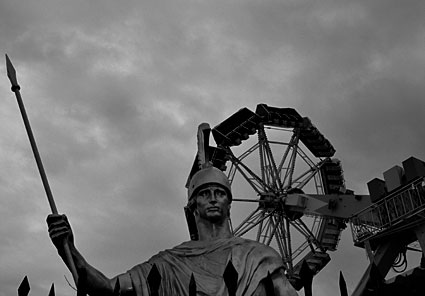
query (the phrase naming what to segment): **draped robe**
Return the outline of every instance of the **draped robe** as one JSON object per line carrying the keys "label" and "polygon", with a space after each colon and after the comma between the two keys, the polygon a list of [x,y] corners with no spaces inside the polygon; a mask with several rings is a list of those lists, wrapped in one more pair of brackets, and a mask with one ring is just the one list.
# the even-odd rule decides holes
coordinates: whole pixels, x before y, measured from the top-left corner
{"label": "draped robe", "polygon": [[171,249],[161,251],[146,262],[135,266],[124,274],[118,276],[123,296],[130,291],[138,296],[149,296],[147,277],[155,263],[161,277],[159,295],[166,296],[189,296],[189,285],[192,273],[196,282],[197,295],[214,295],[224,296],[229,295],[223,278],[223,273],[230,260],[238,273],[236,296],[243,296],[253,295],[260,282],[270,274],[280,276],[272,276],[275,291],[275,295],[292,296],[297,294],[285,276],[281,258],[275,250],[258,242],[237,237],[219,239],[212,241],[191,241],[185,242]]}

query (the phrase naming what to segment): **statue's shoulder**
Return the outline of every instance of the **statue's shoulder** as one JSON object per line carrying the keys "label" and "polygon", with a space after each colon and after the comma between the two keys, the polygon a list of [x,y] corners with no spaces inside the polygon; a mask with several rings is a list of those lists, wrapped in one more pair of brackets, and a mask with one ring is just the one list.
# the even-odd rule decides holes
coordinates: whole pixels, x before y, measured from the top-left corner
{"label": "statue's shoulder", "polygon": [[270,247],[257,241],[245,238],[237,237],[233,237],[232,240],[236,243],[242,245],[249,246],[257,248],[270,248]]}
{"label": "statue's shoulder", "polygon": [[197,241],[186,241],[184,242],[169,249],[168,249],[161,251],[156,255],[152,258],[158,259],[156,258],[173,257],[189,257],[198,256],[210,251],[212,245],[207,242]]}
{"label": "statue's shoulder", "polygon": [[158,254],[152,257],[156,259],[171,256],[186,257],[203,255],[209,253],[211,253],[222,250],[239,250],[242,252],[249,252],[250,254],[254,254],[270,256],[279,256],[277,252],[272,248],[259,242],[249,239],[238,237],[233,237],[229,238],[224,238],[213,241],[186,241],[170,249],[167,249],[158,253]]}

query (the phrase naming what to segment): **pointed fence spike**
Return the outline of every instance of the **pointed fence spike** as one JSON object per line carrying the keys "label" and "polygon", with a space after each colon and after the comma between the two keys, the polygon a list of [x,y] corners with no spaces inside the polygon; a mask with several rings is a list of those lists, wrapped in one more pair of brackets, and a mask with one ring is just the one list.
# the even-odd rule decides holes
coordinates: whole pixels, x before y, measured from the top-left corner
{"label": "pointed fence spike", "polygon": [[227,265],[223,274],[223,278],[225,283],[228,290],[228,295],[231,296],[235,296],[236,294],[238,278],[238,274],[231,260],[230,260]]}
{"label": "pointed fence spike", "polygon": [[348,292],[346,282],[343,275],[342,271],[340,271],[339,281],[339,285],[340,291],[341,296],[348,296]]}
{"label": "pointed fence spike", "polygon": [[55,294],[54,283],[52,283],[48,296],[55,296]]}
{"label": "pointed fence spike", "polygon": [[266,278],[264,280],[264,284],[267,296],[275,296],[274,290],[274,286],[272,278],[270,272],[268,272],[268,274]]}
{"label": "pointed fence spike", "polygon": [[27,296],[30,290],[30,287],[29,282],[27,276],[25,276],[20,285],[18,288],[18,296]]}
{"label": "pointed fence spike", "polygon": [[299,274],[300,277],[304,287],[304,295],[307,296],[312,296],[312,282],[314,273],[313,272],[306,261],[307,260],[303,260]]}
{"label": "pointed fence spike", "polygon": [[157,267],[154,263],[149,274],[147,278],[147,280],[151,296],[158,296],[159,294],[159,289],[161,281],[161,276]]}
{"label": "pointed fence spike", "polygon": [[119,278],[117,278],[114,289],[113,294],[115,296],[119,296],[120,294],[120,290],[121,290]]}
{"label": "pointed fence spike", "polygon": [[194,274],[192,273],[189,285],[189,296],[196,296],[197,294],[197,289],[196,282],[194,276]]}

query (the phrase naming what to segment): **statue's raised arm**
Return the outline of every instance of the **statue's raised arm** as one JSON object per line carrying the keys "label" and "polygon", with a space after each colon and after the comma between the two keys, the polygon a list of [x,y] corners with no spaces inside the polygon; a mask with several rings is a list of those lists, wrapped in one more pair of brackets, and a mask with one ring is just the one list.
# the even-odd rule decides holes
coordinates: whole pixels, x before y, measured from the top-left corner
{"label": "statue's raised arm", "polygon": [[112,295],[114,290],[116,279],[109,279],[102,273],[87,263],[87,262],[74,245],[74,236],[69,222],[66,215],[51,214],[47,218],[47,220],[49,235],[59,254],[62,259],[69,268],[67,259],[65,255],[64,245],[64,241],[66,241],[70,249],[74,263],[78,273],[79,282],[78,289],[82,289],[86,293],[90,295]]}

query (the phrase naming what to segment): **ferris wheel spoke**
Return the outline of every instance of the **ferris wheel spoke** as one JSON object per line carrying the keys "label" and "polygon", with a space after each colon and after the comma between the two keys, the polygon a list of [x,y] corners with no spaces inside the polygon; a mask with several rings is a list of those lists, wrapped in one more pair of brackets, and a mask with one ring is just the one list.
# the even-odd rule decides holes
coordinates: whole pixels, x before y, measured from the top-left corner
{"label": "ferris wheel spoke", "polygon": [[288,246],[286,240],[286,236],[284,228],[283,217],[279,215],[277,215],[273,217],[275,226],[276,236],[275,236],[278,246],[283,258],[288,258]]}
{"label": "ferris wheel spoke", "polygon": [[279,173],[276,164],[267,136],[266,131],[265,133],[264,127],[259,127],[258,132],[258,136],[261,149],[260,150],[261,167],[262,171],[263,181],[267,178],[267,183],[271,185],[278,190],[282,190],[282,184],[280,181]]}
{"label": "ferris wheel spoke", "polygon": [[261,192],[268,191],[272,191],[272,188],[267,184],[256,174],[246,165],[237,158],[232,154],[231,153],[230,158],[230,159],[235,170],[239,171],[239,172],[246,180],[250,185],[257,193],[257,194],[261,194]]}
{"label": "ferris wheel spoke", "polygon": [[273,215],[271,215],[265,222],[265,224],[261,235],[260,236],[260,242],[264,244],[269,245],[270,241],[269,243],[270,236],[271,238],[273,234],[273,226],[272,221]]}
{"label": "ferris wheel spoke", "polygon": [[258,149],[260,145],[259,143],[255,143],[255,144],[239,156],[238,159],[241,161],[251,154],[252,153],[257,149]]}
{"label": "ferris wheel spoke", "polygon": [[291,147],[290,155],[288,161],[288,165],[282,181],[283,184],[286,184],[285,188],[291,188],[292,186],[293,180],[293,175],[295,170],[296,158],[297,154],[296,149],[297,151],[297,146],[295,145]]}
{"label": "ferris wheel spoke", "polygon": [[287,154],[285,150],[284,158],[282,158],[280,167],[284,167],[283,166],[285,162],[288,157],[288,154],[290,154],[288,161],[287,166],[282,182],[282,184],[288,184],[285,186],[291,188],[292,186],[292,181],[293,175],[295,171],[295,164],[298,149],[299,149],[298,145],[299,141],[299,133],[300,135],[299,129],[294,129],[293,134],[290,141],[288,145]]}
{"label": "ferris wheel spoke", "polygon": [[285,222],[284,217],[280,216],[278,218],[279,223],[279,227],[277,228],[278,232],[278,235],[286,260],[289,260],[289,251],[288,253],[289,246],[288,248],[287,234],[285,228]]}
{"label": "ferris wheel spoke", "polygon": [[[311,167],[317,166],[316,165],[309,156],[305,153],[303,149],[300,148],[302,147],[298,147],[297,154],[303,159],[305,163]],[[323,162],[322,160],[321,162]]]}
{"label": "ferris wheel spoke", "polygon": [[319,167],[314,167],[316,168],[312,168],[308,173],[307,171],[307,176],[301,181],[302,180],[298,181],[298,180],[295,182],[299,182],[299,187],[302,188],[309,182],[310,182],[313,178],[317,189],[318,185],[318,180],[317,182],[316,178],[318,175],[319,171]]}
{"label": "ferris wheel spoke", "polygon": [[[259,148],[259,143],[255,143],[255,144],[237,158],[239,161],[240,162],[246,158],[248,156],[257,149]],[[228,178],[229,180],[231,184],[237,171],[236,167],[238,166],[232,162],[232,165],[228,175]],[[232,158],[236,158],[232,152],[229,148],[223,148],[226,150],[227,154],[231,156]]]}
{"label": "ferris wheel spoke", "polygon": [[280,230],[282,226],[281,223],[280,219],[280,215],[275,213],[275,214],[270,217],[271,232],[268,238],[267,245],[271,245],[270,244],[274,238],[277,243],[279,249],[281,253],[282,254],[286,256],[287,250],[286,244],[282,244],[282,236]]}
{"label": "ferris wheel spoke", "polygon": [[293,148],[294,146],[298,145],[299,140],[299,136],[297,133],[293,133],[289,142],[289,143],[285,144],[287,145],[287,147],[284,152],[282,158],[278,167],[278,171],[281,172],[285,163],[290,152]]}
{"label": "ferris wheel spoke", "polygon": [[[289,185],[284,186],[284,191],[286,188],[286,190],[290,188],[297,188],[301,189],[317,175],[319,171],[319,167],[313,167],[300,174],[299,176],[292,180],[292,184],[287,184]],[[297,186],[293,186],[294,184],[298,184]]]}
{"label": "ferris wheel spoke", "polygon": [[289,219],[285,219],[286,232],[287,236],[287,248],[288,246],[287,252],[289,259],[290,259],[288,263],[290,268],[291,272],[293,271],[293,258],[292,260],[293,255],[292,250],[291,237],[290,224],[288,220]]}
{"label": "ferris wheel spoke", "polygon": [[293,253],[292,261],[293,260],[294,260],[298,258],[308,246],[308,242],[306,241],[304,241]]}
{"label": "ferris wheel spoke", "polygon": [[286,255],[286,250],[282,244],[282,243],[279,230],[280,224],[277,220],[276,222],[276,216],[274,215],[270,217],[269,222],[271,226],[272,231],[270,236],[269,237],[268,244],[269,242],[269,245],[274,237],[277,243],[278,247],[278,248],[283,259]]}
{"label": "ferris wheel spoke", "polygon": [[258,227],[256,239],[258,241],[260,241],[262,233],[263,233],[263,229],[265,228],[262,228],[267,226],[263,224],[267,224],[267,220],[266,222],[264,218],[265,214],[265,211],[261,211],[261,220]]}
{"label": "ferris wheel spoke", "polygon": [[[246,219],[241,222],[239,226],[237,226],[234,230],[234,234],[240,236],[244,234],[256,225],[255,223],[253,227],[253,223],[255,222],[252,222],[257,220],[259,215],[261,215],[260,209],[258,206],[252,213],[246,217]],[[247,231],[245,230],[248,229]]]}
{"label": "ferris wheel spoke", "polygon": [[291,222],[294,228],[298,230],[305,238],[307,240],[305,240],[312,249],[315,249],[314,245],[315,246],[321,248],[320,244],[316,236],[304,222],[300,219],[297,219]]}
{"label": "ferris wheel spoke", "polygon": [[289,143],[285,145],[287,146],[282,156],[282,158],[278,167],[278,171],[281,177],[281,175],[282,171],[284,167],[283,167],[291,150],[292,150],[292,146],[291,143]]}
{"label": "ferris wheel spoke", "polygon": [[277,229],[278,234],[277,235],[276,240],[277,238],[277,245],[282,257],[282,259],[289,274],[292,274],[293,270],[293,256],[290,245],[290,240],[288,240],[288,236],[286,228],[286,222],[284,218],[280,217],[279,218],[279,226]]}
{"label": "ferris wheel spoke", "polygon": [[232,164],[230,168],[228,173],[228,177],[230,184],[232,184],[236,173],[237,172],[236,167],[236,166]]}
{"label": "ferris wheel spoke", "polygon": [[323,221],[323,218],[319,216],[314,216],[313,219],[312,226],[310,228],[313,234],[314,233],[319,233],[320,228]]}
{"label": "ferris wheel spoke", "polygon": [[272,212],[266,215],[263,215],[262,211],[259,206],[258,208],[251,213],[234,231],[234,235],[241,236],[245,234],[261,223],[263,221],[269,217],[272,213]]}
{"label": "ferris wheel spoke", "polygon": [[[224,149],[226,152],[228,157],[230,157],[232,159],[237,159],[239,163],[240,162],[241,162],[259,147],[259,143],[255,143],[255,144],[243,153],[238,157],[235,156],[232,151],[229,147],[222,147],[221,145],[221,149]],[[232,161],[232,165],[227,176],[231,184],[237,171],[235,161]]]}

